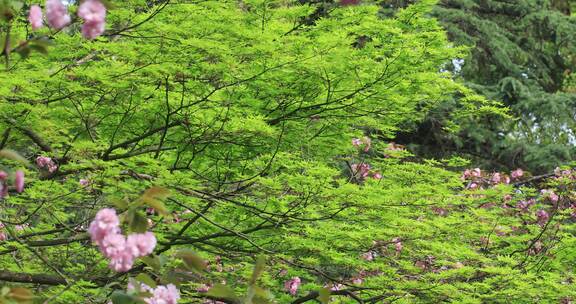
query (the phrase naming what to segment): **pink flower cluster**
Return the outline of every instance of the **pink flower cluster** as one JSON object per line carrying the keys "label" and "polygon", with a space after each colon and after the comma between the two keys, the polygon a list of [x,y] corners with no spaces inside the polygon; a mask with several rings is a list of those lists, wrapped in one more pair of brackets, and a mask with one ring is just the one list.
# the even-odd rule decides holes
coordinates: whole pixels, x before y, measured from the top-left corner
{"label": "pink flower cluster", "polygon": [[370,149],[371,145],[371,139],[368,137],[364,137],[361,139],[357,138],[353,138],[352,141],[352,145],[355,147],[363,147],[363,151],[367,153]]}
{"label": "pink flower cluster", "polygon": [[[160,285],[155,288],[152,288],[144,284],[140,284],[139,291],[144,291],[150,293],[152,297],[145,298],[143,299],[145,303],[150,304],[176,304],[180,298],[180,294],[178,290],[175,285],[171,284],[165,285]],[[128,291],[135,291],[136,287],[135,289],[133,282],[129,282],[127,288]]]}
{"label": "pink flower cluster", "polygon": [[152,232],[138,233],[131,234],[126,237],[121,232],[119,219],[114,209],[104,208],[97,213],[95,218],[90,225],[88,231],[91,236],[92,241],[96,243],[104,256],[110,259],[109,266],[112,269],[119,272],[124,272],[131,269],[135,258],[145,256],[151,254],[156,245],[156,238]]}
{"label": "pink flower cluster", "polygon": [[549,214],[545,210],[541,209],[537,211],[536,210],[537,223],[542,227],[546,225],[549,219]]}
{"label": "pink flower cluster", "polygon": [[32,5],[29,12],[28,20],[30,23],[33,30],[37,30],[43,27],[43,18],[42,9],[37,5]]}
{"label": "pink flower cluster", "polygon": [[106,14],[106,7],[98,0],[86,0],[78,7],[78,16],[84,20],[84,23],[82,27],[82,35],[87,39],[94,39],[104,33],[105,28]]}
{"label": "pink flower cluster", "polygon": [[54,161],[49,157],[44,156],[40,156],[36,158],[36,162],[37,166],[41,168],[44,168],[49,171],[48,172],[52,173],[56,171],[58,168],[58,167]]}
{"label": "pink flower cluster", "polygon": [[353,176],[354,176],[359,180],[363,180],[367,178],[367,177],[371,177],[375,179],[380,179],[382,178],[382,174],[378,172],[375,172],[371,171],[371,167],[370,165],[365,163],[360,163],[362,164],[352,164],[351,167]]}
{"label": "pink flower cluster", "polygon": [[513,180],[517,180],[524,176],[524,171],[521,169],[519,168],[511,172],[511,179]]}
{"label": "pink flower cluster", "polygon": [[7,234],[3,231],[2,231],[4,228],[5,227],[3,223],[1,221],[0,224],[0,241],[6,241],[8,238]]}
{"label": "pink flower cluster", "polygon": [[[0,171],[0,200],[8,195],[8,174],[4,171]],[[24,188],[24,172],[18,169],[15,173],[14,182],[14,186],[16,191],[19,193],[23,192]]]}
{"label": "pink flower cluster", "polygon": [[301,279],[298,277],[293,277],[293,278],[285,282],[284,289],[292,295],[296,295],[298,289],[301,284]]}
{"label": "pink flower cluster", "polygon": [[63,4],[61,0],[46,0],[46,15],[49,26],[57,30],[59,30],[70,24],[71,18],[68,12],[67,6]]}
{"label": "pink flower cluster", "polygon": [[509,184],[513,181],[519,180],[520,178],[524,176],[524,171],[521,169],[517,169],[513,171],[508,175],[499,172],[489,173],[485,173],[479,168],[472,169],[466,169],[462,174],[460,179],[464,182],[468,182],[467,189],[480,189],[484,187],[488,187],[493,186],[499,184]]}
{"label": "pink flower cluster", "polygon": [[[78,16],[85,21],[82,27],[82,34],[85,39],[94,39],[102,34],[105,28],[106,8],[100,0],[84,0],[78,9]],[[65,27],[71,23],[71,16],[69,15],[67,6],[60,0],[46,0],[46,16],[48,25],[54,29],[59,30]],[[28,18],[33,30],[37,30],[43,27],[43,17],[41,8],[37,5],[33,5],[30,9]]]}
{"label": "pink flower cluster", "polygon": [[522,211],[526,212],[531,206],[535,205],[536,202],[535,199],[528,199],[530,200],[525,200],[519,201],[516,205],[516,207]]}
{"label": "pink flower cluster", "polygon": [[395,238],[391,241],[394,243],[395,249],[397,254],[400,254],[403,248],[403,246],[400,238],[396,237],[398,238]]}
{"label": "pink flower cluster", "polygon": [[541,194],[544,198],[549,200],[552,204],[556,204],[558,202],[559,198],[559,197],[554,191],[547,189],[542,189],[540,192]]}
{"label": "pink flower cluster", "polygon": [[377,255],[378,254],[373,251],[369,251],[362,254],[361,253],[361,258],[367,261],[373,261]]}
{"label": "pink flower cluster", "polygon": [[570,169],[562,169],[558,167],[556,169],[555,167],[554,174],[558,177],[567,177],[571,179],[574,179],[575,177],[572,170]]}

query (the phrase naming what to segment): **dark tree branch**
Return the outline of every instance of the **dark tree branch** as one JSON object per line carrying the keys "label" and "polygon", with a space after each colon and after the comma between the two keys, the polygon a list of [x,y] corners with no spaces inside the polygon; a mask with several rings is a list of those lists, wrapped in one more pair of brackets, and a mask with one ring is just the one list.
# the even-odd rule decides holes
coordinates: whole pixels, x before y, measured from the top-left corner
{"label": "dark tree branch", "polygon": [[0,281],[27,283],[39,284],[48,285],[63,285],[67,284],[66,280],[58,276],[54,276],[46,274],[17,273],[9,271],[2,269],[0,272]]}

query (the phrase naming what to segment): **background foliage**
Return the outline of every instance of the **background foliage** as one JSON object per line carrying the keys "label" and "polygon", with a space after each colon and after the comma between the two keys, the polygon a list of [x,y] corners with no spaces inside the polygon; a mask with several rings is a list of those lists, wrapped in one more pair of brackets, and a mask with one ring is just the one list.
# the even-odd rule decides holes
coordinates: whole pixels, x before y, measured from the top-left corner
{"label": "background foliage", "polygon": [[[332,290],[332,303],[455,303],[568,302],[573,298],[573,220],[571,216],[573,189],[571,171],[563,175],[525,176],[510,183],[495,182],[491,171],[464,181],[457,172],[470,165],[468,151],[500,163],[499,150],[528,142],[527,135],[541,138],[539,154],[525,154],[521,164],[537,169],[558,165],[569,156],[543,160],[537,156],[563,143],[552,136],[560,134],[557,128],[535,129],[526,117],[542,109],[558,111],[549,114],[560,121],[550,125],[569,127],[570,74],[559,70],[571,67],[572,19],[552,10],[531,14],[540,7],[524,1],[525,25],[540,22],[559,31],[553,40],[536,35],[525,42],[532,47],[496,46],[518,38],[519,22],[508,30],[505,17],[491,19],[477,13],[485,7],[475,2],[448,3],[423,0],[403,4],[373,1],[352,5],[330,1],[152,1],[134,0],[112,3],[105,35],[93,41],[82,40],[76,23],[59,32],[30,32],[23,13],[10,29],[14,43],[47,39],[48,53],[13,54],[0,76],[0,148],[15,150],[30,161],[39,156],[51,157],[59,168],[54,172],[2,158],[3,170],[25,169],[27,190],[0,200],[0,220],[9,239],[0,242],[0,279],[12,287],[30,287],[39,303],[106,303],[114,290],[124,290],[129,278],[179,285],[183,303],[236,302],[222,284],[240,294],[255,288],[250,276],[260,255],[267,261],[257,284],[268,291],[266,302],[301,303],[314,300],[325,287]],[[115,207],[131,227],[145,220],[159,241],[153,256],[141,258],[128,273],[113,273],[85,231],[99,208]],[[170,196],[152,210],[143,206],[131,210],[127,205],[142,200],[142,192],[155,186],[170,190]],[[182,248],[208,261],[207,267],[182,268]],[[294,296],[287,292],[284,284],[296,276],[303,282]],[[429,143],[447,153],[430,154],[417,148]],[[554,205],[540,189],[555,190],[561,197]],[[352,138],[370,138],[370,147],[352,145]],[[481,30],[459,31],[453,25],[466,26],[465,20]],[[454,58],[466,58],[460,72],[454,71]],[[544,223],[534,212],[545,209],[551,217]],[[528,208],[517,208],[519,202],[535,199]],[[486,48],[458,46],[484,42]],[[513,86],[531,93],[513,95]],[[424,130],[442,135],[442,144]],[[449,34],[432,15],[441,16]],[[487,150],[458,150],[479,145]],[[547,55],[559,60],[552,66]],[[493,47],[502,51],[493,58]],[[398,140],[412,151],[391,141]],[[483,34],[497,40],[483,40]]]}

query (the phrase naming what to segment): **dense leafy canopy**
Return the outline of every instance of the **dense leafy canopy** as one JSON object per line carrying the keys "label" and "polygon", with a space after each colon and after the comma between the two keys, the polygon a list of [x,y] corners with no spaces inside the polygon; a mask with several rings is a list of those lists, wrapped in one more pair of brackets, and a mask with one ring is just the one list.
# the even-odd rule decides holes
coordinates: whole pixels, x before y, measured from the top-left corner
{"label": "dense leafy canopy", "polygon": [[446,113],[459,108],[456,102],[445,103],[438,111],[432,112],[416,132],[407,131],[402,140],[417,144],[419,153],[431,155],[446,155],[452,153],[468,154],[494,168],[513,168],[519,166],[541,172],[548,172],[560,163],[566,163],[574,158],[576,139],[574,132],[575,100],[572,75],[576,50],[576,22],[570,14],[570,1],[563,0],[549,1],[532,0],[522,1],[499,1],[448,0],[440,2],[433,12],[446,28],[451,40],[458,45],[470,46],[470,55],[456,58],[446,67],[470,87],[491,99],[501,101],[510,108],[516,119],[475,119],[462,121],[459,132],[450,134],[442,131]]}
{"label": "dense leafy canopy", "polygon": [[[4,33],[9,31],[14,51],[4,53],[6,68],[0,74],[0,169],[9,175],[0,179],[0,186],[10,191],[0,202],[0,281],[8,283],[0,292],[0,303],[144,303],[139,297],[150,297],[150,289],[135,287],[136,281],[158,290],[172,283],[179,288],[182,303],[303,303],[317,300],[327,303],[410,303],[558,302],[576,298],[573,284],[575,255],[571,198],[575,192],[570,169],[537,177],[521,171],[495,173],[476,170],[460,173],[471,161],[457,156],[425,160],[391,141],[400,134],[414,132],[436,114],[442,115],[442,126],[434,131],[455,135],[481,120],[511,120],[517,104],[486,92],[491,85],[465,87],[470,82],[482,82],[470,76],[465,83],[455,80],[448,68],[454,58],[467,58],[468,49],[454,45],[439,22],[430,16],[437,2],[422,0],[392,11],[375,1],[171,1],[108,1],[105,34],[92,40],[84,39],[78,19],[58,32],[48,28],[32,31],[26,19],[29,2],[23,6],[18,16],[4,21]],[[140,253],[129,271],[110,269],[107,245],[94,246],[94,222],[103,221],[102,208],[115,208],[126,236],[152,231],[158,242],[152,255]],[[554,78],[553,72],[534,67],[533,75],[543,84]],[[25,191],[17,192],[16,170],[25,171]],[[486,76],[464,68],[463,75]]]}

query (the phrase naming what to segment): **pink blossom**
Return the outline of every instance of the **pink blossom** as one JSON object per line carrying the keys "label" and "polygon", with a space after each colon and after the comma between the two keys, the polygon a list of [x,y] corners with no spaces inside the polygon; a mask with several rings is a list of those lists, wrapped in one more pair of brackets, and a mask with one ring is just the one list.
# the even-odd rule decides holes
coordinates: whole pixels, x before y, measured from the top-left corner
{"label": "pink blossom", "polygon": [[82,27],[82,31],[83,37],[89,39],[93,39],[99,36],[103,33],[105,28],[106,8],[99,0],[85,0],[78,9],[78,16],[84,20],[84,23]]}
{"label": "pink blossom", "polygon": [[8,174],[4,171],[0,171],[0,180],[5,180],[8,176]]}
{"label": "pink blossom", "polygon": [[103,255],[109,258],[119,257],[125,253],[125,252],[131,254],[131,250],[127,247],[127,240],[125,236],[121,234],[117,233],[110,233],[103,238],[100,245],[101,251]]}
{"label": "pink blossom", "polygon": [[6,241],[8,238],[7,234],[4,232],[0,232],[0,241]]}
{"label": "pink blossom", "polygon": [[127,246],[126,236],[118,233],[110,233],[104,237],[100,245],[100,249],[103,255],[110,258],[109,267],[114,270],[119,272],[123,272],[127,271],[131,269],[133,265],[134,257],[131,251]]}
{"label": "pink blossom", "polygon": [[555,175],[559,177],[564,176],[570,176],[572,174],[572,170],[570,169],[561,169],[558,167],[557,166],[554,170]]}
{"label": "pink blossom", "polygon": [[547,189],[542,189],[541,192],[541,194],[551,201],[554,204],[558,202],[559,198],[560,197],[551,190]]}
{"label": "pink blossom", "polygon": [[293,277],[292,279],[285,282],[285,290],[289,292],[292,295],[296,295],[298,289],[301,283],[301,279],[298,277]]}
{"label": "pink blossom", "polygon": [[123,251],[121,252],[120,252],[116,255],[110,258],[109,267],[114,270],[118,272],[125,272],[131,269],[133,265],[134,259],[134,257],[127,251]]}
{"label": "pink blossom", "polygon": [[520,169],[517,169],[511,172],[511,176],[512,180],[516,180],[520,178],[524,175],[524,171],[523,170],[519,168]]}
{"label": "pink blossom", "polygon": [[344,289],[344,285],[343,285],[339,283],[335,284],[334,283],[330,289],[332,291],[338,291],[342,289],[343,287]]}
{"label": "pink blossom", "polygon": [[383,177],[381,173],[377,172],[372,175],[373,178],[379,180],[383,178],[381,177]]}
{"label": "pink blossom", "polygon": [[370,168],[371,168],[369,164],[363,163],[361,164],[352,164],[351,167],[354,175],[357,175],[361,177],[359,178],[366,178],[369,174]]}
{"label": "pink blossom", "polygon": [[15,181],[16,191],[19,193],[23,192],[24,188],[24,182],[25,184],[24,177],[24,172],[20,170],[17,170],[15,174]]}
{"label": "pink blossom", "polygon": [[397,253],[400,253],[402,251],[403,247],[402,243],[400,238],[395,238],[391,241],[395,243],[395,249]]}
{"label": "pink blossom", "polygon": [[129,279],[129,281],[127,285],[127,291],[131,292],[138,291],[144,291],[152,293],[153,292],[153,288],[143,283],[136,281],[133,279]]}
{"label": "pink blossom", "polygon": [[36,165],[37,163],[38,167],[47,169],[50,173],[52,173],[56,171],[58,167],[54,161],[49,157],[43,156],[39,156],[36,160]]}
{"label": "pink blossom", "polygon": [[534,199],[531,199],[527,201],[521,201],[517,203],[516,207],[519,209],[524,210],[522,211],[527,211],[527,209],[531,206],[535,204],[535,203]]}
{"label": "pink blossom", "polygon": [[461,180],[464,181],[470,177],[472,176],[472,172],[468,169],[466,169],[463,173],[461,177]]}
{"label": "pink blossom", "polygon": [[549,219],[549,215],[545,210],[541,209],[536,212],[537,222],[541,227],[545,226]]}
{"label": "pink blossom", "polygon": [[353,284],[360,285],[363,283],[363,279],[361,278],[355,278],[352,280]]}
{"label": "pink blossom", "polygon": [[4,197],[8,196],[8,186],[5,181],[1,181],[0,179],[0,199],[4,198]]}
{"label": "pink blossom", "polygon": [[361,255],[362,259],[366,260],[367,261],[373,261],[375,257],[374,252],[370,251],[365,253],[364,253]]}
{"label": "pink blossom", "polygon": [[98,37],[104,33],[105,29],[105,23],[84,23],[82,27],[82,34],[84,38],[89,39],[94,39]]}
{"label": "pink blossom", "polygon": [[494,173],[491,178],[491,182],[494,184],[497,184],[501,182],[502,178],[500,173]]}
{"label": "pink blossom", "polygon": [[363,150],[364,152],[368,152],[371,146],[371,139],[368,137],[364,137],[361,139],[357,138],[353,138],[352,140],[352,144],[355,148],[356,147],[364,146]]}
{"label": "pink blossom", "polygon": [[148,304],[176,304],[179,299],[180,299],[180,295],[179,291],[174,284],[169,284],[165,286],[160,285],[156,287],[153,291],[153,296],[145,300]]}
{"label": "pink blossom", "polygon": [[31,25],[32,29],[33,30],[37,30],[43,27],[43,22],[42,18],[43,18],[42,10],[39,5],[34,5],[30,7],[30,9],[28,19]]}
{"label": "pink blossom", "polygon": [[70,24],[71,18],[69,14],[66,6],[59,0],[46,0],[46,14],[48,23],[53,29],[59,30]]}
{"label": "pink blossom", "polygon": [[143,233],[137,234],[132,234],[127,237],[127,241],[126,246],[128,251],[129,250],[134,257],[139,257],[148,255],[152,253],[156,245],[157,241],[153,233],[151,232],[147,232]]}
{"label": "pink blossom", "polygon": [[197,287],[196,291],[199,292],[203,293],[208,292],[211,287],[211,286],[206,284],[202,284],[198,287]]}
{"label": "pink blossom", "polygon": [[87,187],[90,183],[91,182],[87,179],[81,179],[80,178],[79,183],[82,187]]}
{"label": "pink blossom", "polygon": [[471,183],[469,186],[470,189],[474,189],[478,188],[478,184],[476,183]]}
{"label": "pink blossom", "polygon": [[25,224],[21,225],[17,225],[15,226],[15,230],[20,232],[21,231],[25,230],[24,229],[29,227],[29,224]]}
{"label": "pink blossom", "polygon": [[91,223],[88,229],[90,235],[92,240],[93,241],[100,245],[103,239],[109,234],[115,234],[119,233],[119,219],[114,209],[104,208],[99,211],[96,215],[94,220]]}
{"label": "pink blossom", "polygon": [[481,169],[478,168],[474,168],[471,172],[471,176],[474,177],[480,177],[481,175]]}
{"label": "pink blossom", "polygon": [[109,263],[109,267],[115,271],[124,272],[131,269],[135,258],[148,255],[154,250],[157,242],[156,238],[152,232],[139,233],[131,234],[127,237],[122,234],[119,225],[119,219],[114,209],[104,208],[97,213],[95,218],[90,224],[88,231],[93,241],[98,245],[100,250],[104,256],[110,259]]}
{"label": "pink blossom", "polygon": [[364,152],[368,152],[370,150],[371,144],[371,139],[368,137],[364,137],[364,142],[365,146],[364,148]]}

